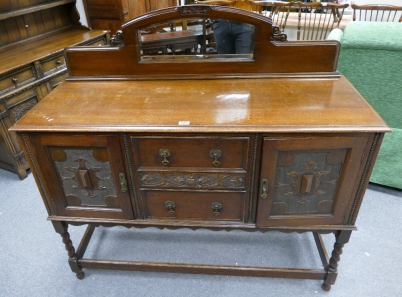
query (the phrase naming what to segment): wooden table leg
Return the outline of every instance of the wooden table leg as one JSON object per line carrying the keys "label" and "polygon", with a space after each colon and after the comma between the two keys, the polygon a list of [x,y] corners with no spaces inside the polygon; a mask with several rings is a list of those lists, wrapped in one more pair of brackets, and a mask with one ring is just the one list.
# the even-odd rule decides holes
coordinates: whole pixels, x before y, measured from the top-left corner
{"label": "wooden table leg", "polygon": [[86,276],[85,275],[78,263],[78,255],[77,255],[74,247],[71,240],[70,239],[70,235],[67,230],[68,230],[68,225],[66,222],[52,221],[55,231],[61,235],[63,243],[65,244],[65,249],[67,250],[68,254],[69,257],[68,262],[72,271],[75,272],[78,279],[82,279]]}
{"label": "wooden table leg", "polygon": [[350,236],[352,231],[348,230],[341,230],[343,231],[338,231],[335,236],[336,238],[336,242],[335,242],[331,257],[329,260],[329,264],[325,267],[326,272],[327,270],[327,275],[322,285],[322,289],[325,291],[329,291],[331,288],[331,284],[332,286],[335,282],[337,277],[337,271],[338,263],[340,260],[340,255],[341,255],[343,251],[342,249],[345,243],[349,242]]}

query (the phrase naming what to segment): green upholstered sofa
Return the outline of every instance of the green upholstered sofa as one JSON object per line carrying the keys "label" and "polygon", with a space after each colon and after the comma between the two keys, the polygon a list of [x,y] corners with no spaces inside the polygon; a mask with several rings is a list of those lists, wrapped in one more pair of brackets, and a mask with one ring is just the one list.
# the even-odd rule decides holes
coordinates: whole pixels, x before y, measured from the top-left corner
{"label": "green upholstered sofa", "polygon": [[338,39],[342,45],[338,65],[338,71],[348,79],[382,117],[394,131],[385,135],[370,181],[371,182],[391,187],[402,189],[402,23],[368,22],[350,22],[342,33],[339,29],[329,34],[328,39]]}

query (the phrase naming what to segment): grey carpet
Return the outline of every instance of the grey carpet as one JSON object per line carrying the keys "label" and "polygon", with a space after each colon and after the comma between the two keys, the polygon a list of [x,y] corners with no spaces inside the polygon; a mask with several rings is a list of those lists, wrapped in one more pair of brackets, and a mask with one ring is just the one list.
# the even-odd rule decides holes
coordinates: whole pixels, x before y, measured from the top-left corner
{"label": "grey carpet", "polygon": [[[71,271],[67,262],[67,253],[59,235],[55,233],[51,223],[46,220],[47,214],[31,173],[26,180],[20,181],[16,175],[0,169],[0,296],[149,296],[338,296],[402,296],[402,285],[398,271],[399,265],[402,261],[402,192],[371,184],[366,193],[357,222],[358,231],[352,233],[351,241],[345,245],[339,266],[339,274],[336,283],[328,293],[320,289],[321,281],[183,274],[97,270],[85,269],[86,278],[79,281]],[[100,227],[96,230],[86,253],[86,257],[127,260],[178,262],[235,265],[258,265],[267,266],[319,268],[321,264],[311,234],[268,232],[264,234],[260,232],[191,230],[187,229],[173,230],[160,230],[154,227],[141,229],[119,227],[107,228]],[[77,247],[85,228],[70,226],[69,230],[73,243]],[[328,252],[332,251],[334,236],[330,234],[324,236]]]}

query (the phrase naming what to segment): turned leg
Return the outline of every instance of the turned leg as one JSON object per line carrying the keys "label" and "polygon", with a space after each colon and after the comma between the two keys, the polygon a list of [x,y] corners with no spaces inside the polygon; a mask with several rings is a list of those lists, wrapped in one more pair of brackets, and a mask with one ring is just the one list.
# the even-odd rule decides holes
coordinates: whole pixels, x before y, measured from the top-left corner
{"label": "turned leg", "polygon": [[68,262],[72,271],[76,273],[76,277],[79,279],[83,279],[85,275],[81,268],[78,264],[78,256],[70,238],[70,235],[67,230],[68,230],[68,224],[64,222],[62,222],[52,221],[54,227],[57,233],[59,233],[61,236],[69,257]]}
{"label": "turned leg", "polygon": [[325,268],[327,275],[322,285],[322,289],[325,291],[329,291],[331,288],[331,284],[332,286],[335,282],[337,277],[337,271],[338,263],[340,260],[340,255],[342,254],[343,250],[344,244],[348,242],[351,234],[351,231],[347,231],[343,230],[336,233],[335,238],[336,236],[336,241],[334,245],[334,248],[332,252],[331,257],[329,260],[329,263]]}

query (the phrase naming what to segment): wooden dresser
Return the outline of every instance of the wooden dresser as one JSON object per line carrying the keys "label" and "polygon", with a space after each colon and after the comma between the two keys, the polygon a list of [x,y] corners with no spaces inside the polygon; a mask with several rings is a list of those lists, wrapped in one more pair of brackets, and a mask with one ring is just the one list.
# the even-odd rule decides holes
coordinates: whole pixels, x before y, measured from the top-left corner
{"label": "wooden dresser", "polygon": [[0,168],[16,172],[21,179],[26,177],[29,166],[14,133],[9,133],[7,129],[62,81],[67,74],[63,53],[65,47],[73,45],[90,45],[97,46],[107,44],[109,37],[108,32],[98,30],[93,32],[79,23],[80,18],[75,6],[76,0],[58,0],[22,1],[0,0],[0,135]]}
{"label": "wooden dresser", "polygon": [[[18,135],[27,156],[54,229],[61,235],[68,253],[71,269],[80,278],[84,277],[83,268],[117,269],[299,278],[323,280],[323,290],[329,290],[337,276],[337,268],[343,246],[356,228],[355,223],[383,135],[391,130],[348,81],[335,71],[340,46],[337,41],[287,42],[285,37],[267,19],[245,11],[224,7],[196,5],[170,8],[142,16],[123,25],[121,34],[113,38],[113,47],[88,48],[74,47],[65,51],[70,77],[25,115],[10,129]],[[110,226],[177,228],[181,227],[255,231],[313,232],[324,268],[315,269],[229,266],[106,260],[85,258],[84,253],[95,227]],[[138,35],[144,27],[182,18],[189,19],[225,19],[254,25],[254,46],[251,54],[233,55],[142,55]],[[67,229],[69,224],[76,225],[88,224],[88,228],[77,250],[73,246]],[[320,233],[335,233],[335,244],[331,257],[327,256]]]}

